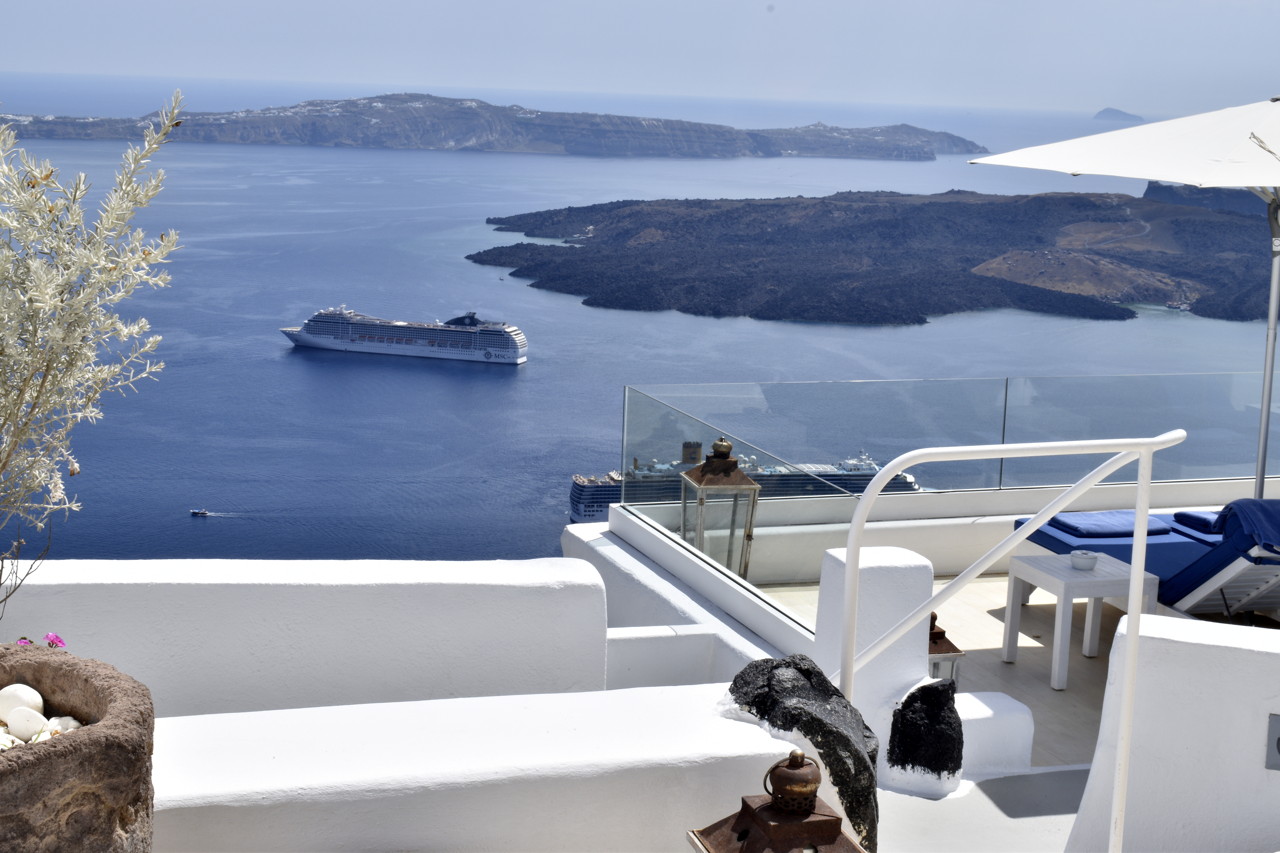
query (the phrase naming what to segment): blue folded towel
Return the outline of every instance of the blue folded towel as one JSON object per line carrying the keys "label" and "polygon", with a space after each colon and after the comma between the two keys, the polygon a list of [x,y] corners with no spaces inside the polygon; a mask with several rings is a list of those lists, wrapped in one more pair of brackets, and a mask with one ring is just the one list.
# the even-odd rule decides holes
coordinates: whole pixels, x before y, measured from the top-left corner
{"label": "blue folded towel", "polygon": [[[1130,510],[1117,510],[1113,511],[1079,512],[1061,513],[1050,519],[1047,524],[1081,538],[1097,538],[1130,537],[1134,534],[1134,512]],[[1156,536],[1170,533],[1171,529],[1165,522],[1153,516],[1148,516],[1147,534]]]}
{"label": "blue folded towel", "polygon": [[1227,504],[1221,513],[1215,527],[1215,532],[1223,532],[1230,519],[1235,519],[1242,529],[1252,537],[1256,543],[1274,551],[1280,550],[1280,500],[1240,499]]}

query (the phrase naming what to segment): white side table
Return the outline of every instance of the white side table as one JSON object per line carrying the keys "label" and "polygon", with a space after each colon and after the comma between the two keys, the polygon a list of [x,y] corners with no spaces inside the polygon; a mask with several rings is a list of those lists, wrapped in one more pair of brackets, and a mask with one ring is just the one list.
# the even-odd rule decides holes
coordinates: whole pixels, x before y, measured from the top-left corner
{"label": "white side table", "polygon": [[[1010,562],[1002,660],[1016,662],[1021,606],[1035,586],[1057,596],[1050,684],[1053,689],[1066,689],[1073,599],[1088,598],[1082,653],[1087,657],[1096,657],[1100,638],[1102,599],[1106,597],[1125,597],[1129,590],[1130,565],[1106,554],[1099,554],[1094,570],[1077,570],[1071,567],[1069,555],[1014,556]],[[1153,612],[1156,600],[1158,577],[1145,572],[1143,613]]]}

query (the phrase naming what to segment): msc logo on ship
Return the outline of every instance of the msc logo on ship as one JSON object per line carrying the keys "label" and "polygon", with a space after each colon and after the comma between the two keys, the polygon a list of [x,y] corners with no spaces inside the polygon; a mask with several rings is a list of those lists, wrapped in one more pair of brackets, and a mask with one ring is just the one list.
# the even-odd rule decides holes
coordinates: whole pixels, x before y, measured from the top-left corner
{"label": "msc logo on ship", "polygon": [[486,350],[483,356],[487,359],[492,359],[493,357],[492,353],[491,352]]}

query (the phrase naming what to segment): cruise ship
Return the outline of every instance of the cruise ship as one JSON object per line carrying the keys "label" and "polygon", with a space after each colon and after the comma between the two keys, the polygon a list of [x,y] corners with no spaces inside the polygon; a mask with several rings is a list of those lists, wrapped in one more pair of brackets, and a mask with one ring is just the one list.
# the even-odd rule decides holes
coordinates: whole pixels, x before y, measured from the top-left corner
{"label": "cruise ship", "polygon": [[[573,523],[589,523],[607,520],[609,505],[623,502],[624,483],[627,503],[660,503],[680,500],[681,490],[680,473],[694,467],[701,459],[701,442],[688,442],[681,461],[641,463],[637,460],[624,472],[614,470],[602,475],[573,474],[570,492],[570,518]],[[753,456],[741,460],[741,469],[761,486],[760,497],[804,497],[860,493],[881,468],[866,452],[856,456],[833,463],[762,464]],[[891,492],[916,491],[920,488],[913,475],[904,473],[894,478],[885,490]]]}
{"label": "cruise ship", "polygon": [[502,322],[479,319],[473,311],[441,323],[427,323],[385,320],[356,312],[344,306],[318,311],[300,327],[281,328],[282,332],[294,345],[345,351],[487,362],[518,365],[527,362],[527,339],[519,328]]}

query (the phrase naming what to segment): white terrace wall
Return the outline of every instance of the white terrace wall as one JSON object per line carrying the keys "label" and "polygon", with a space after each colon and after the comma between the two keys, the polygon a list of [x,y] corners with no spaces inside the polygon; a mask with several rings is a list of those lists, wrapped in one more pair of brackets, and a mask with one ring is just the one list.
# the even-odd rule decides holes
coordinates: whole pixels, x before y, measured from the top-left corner
{"label": "white terrace wall", "polygon": [[549,558],[488,562],[203,560],[49,561],[35,573],[9,603],[2,624],[4,642],[56,632],[67,640],[70,653],[105,661],[150,687],[158,716],[183,715],[442,698],[600,690],[606,686],[606,619],[604,586],[597,571],[581,559]]}
{"label": "white terrace wall", "polygon": [[721,682],[728,682],[751,661],[780,655],[776,650],[729,619],[715,603],[651,563],[610,532],[606,523],[568,525],[561,536],[561,549],[566,556],[587,560],[599,571],[605,584],[608,610],[608,689]]}
{"label": "white terrace wall", "polygon": [[[1122,849],[1137,851],[1275,851],[1280,834],[1280,769],[1266,768],[1266,757],[1277,752],[1276,733],[1268,730],[1270,715],[1280,714],[1280,631],[1218,624],[1173,617],[1143,615],[1141,621],[1124,844]],[[1068,852],[1107,849],[1123,665],[1130,621],[1126,616],[1118,628],[1112,650],[1098,743],[1084,796],[1067,847]]]}
{"label": "white terrace wall", "polygon": [[[756,725],[727,718],[717,713],[726,685],[704,685],[480,698],[157,719],[154,773],[156,793],[155,849],[162,851],[378,851],[616,851],[688,853],[685,833],[737,812],[743,795],[761,793],[764,773],[793,748]],[[371,719],[372,735],[360,730]]]}

